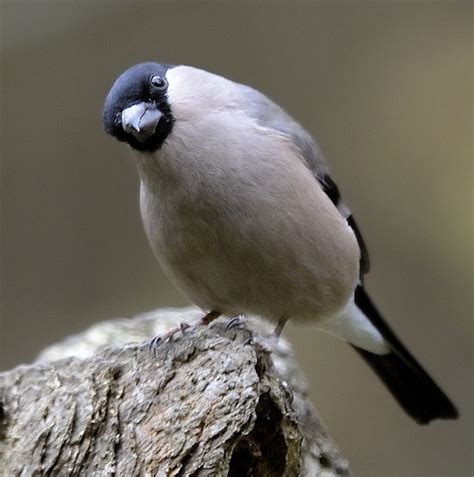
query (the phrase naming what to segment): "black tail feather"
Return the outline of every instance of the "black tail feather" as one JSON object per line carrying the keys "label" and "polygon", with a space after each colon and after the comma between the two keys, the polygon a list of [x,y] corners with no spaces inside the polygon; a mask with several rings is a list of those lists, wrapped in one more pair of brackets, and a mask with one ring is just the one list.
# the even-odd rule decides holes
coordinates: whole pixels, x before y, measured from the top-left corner
{"label": "black tail feather", "polygon": [[354,346],[353,347],[375,372],[387,387],[405,411],[420,424],[426,424],[435,419],[455,419],[459,416],[455,406],[399,340],[381,316],[362,287],[358,287],[355,294],[356,305],[361,309],[390,345],[392,352],[385,355],[377,355]]}

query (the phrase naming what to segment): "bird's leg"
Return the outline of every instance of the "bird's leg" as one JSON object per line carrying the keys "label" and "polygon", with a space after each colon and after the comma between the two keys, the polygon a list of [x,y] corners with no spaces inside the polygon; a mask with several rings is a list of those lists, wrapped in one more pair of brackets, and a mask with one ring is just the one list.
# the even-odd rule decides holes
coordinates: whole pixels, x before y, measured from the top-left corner
{"label": "bird's leg", "polygon": [[196,322],[195,321],[194,327],[201,326],[205,325],[206,327],[208,325],[216,319],[221,315],[221,312],[213,310]]}
{"label": "bird's leg", "polygon": [[174,337],[177,333],[181,332],[183,334],[190,328],[194,329],[200,326],[206,326],[219,317],[221,313],[213,310],[201,318],[197,320],[190,323],[181,323],[179,327],[172,328],[172,329],[165,333],[157,336],[152,339],[149,344],[149,348],[154,348],[158,346],[162,343],[167,341]]}
{"label": "bird's leg", "polygon": [[275,342],[274,343],[275,347],[278,342],[284,327],[288,320],[289,319],[285,316],[284,316],[279,319],[279,320],[276,326],[272,335],[271,336],[271,340]]}

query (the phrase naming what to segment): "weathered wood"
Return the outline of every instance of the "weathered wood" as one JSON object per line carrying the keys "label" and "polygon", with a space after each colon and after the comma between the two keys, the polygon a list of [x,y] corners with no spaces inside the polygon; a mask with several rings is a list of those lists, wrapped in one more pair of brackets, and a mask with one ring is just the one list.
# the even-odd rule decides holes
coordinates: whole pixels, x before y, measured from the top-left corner
{"label": "weathered wood", "polygon": [[271,355],[257,344],[248,344],[249,337],[268,333],[266,325],[256,320],[248,321],[243,329],[225,330],[225,320],[218,321],[209,327],[191,331],[152,350],[145,341],[181,321],[189,321],[201,313],[194,309],[162,310],[130,320],[116,320],[99,324],[44,351],[37,362],[0,374],[0,468],[5,476],[108,476],[322,476],[349,475],[347,462],[333,445],[307,397],[307,385],[288,344],[283,340]]}

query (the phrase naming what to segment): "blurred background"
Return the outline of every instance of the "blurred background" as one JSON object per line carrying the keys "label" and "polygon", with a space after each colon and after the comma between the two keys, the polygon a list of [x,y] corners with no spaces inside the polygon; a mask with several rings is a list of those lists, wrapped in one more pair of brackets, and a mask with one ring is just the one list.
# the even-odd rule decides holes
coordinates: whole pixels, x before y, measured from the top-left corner
{"label": "blurred background", "polygon": [[456,422],[438,422],[422,429],[408,419],[358,357],[344,344],[309,327],[290,325],[285,333],[294,346],[311,385],[312,398],[334,438],[359,476],[470,476],[472,432],[471,286],[472,254],[472,4],[468,2],[247,2],[33,1],[1,1],[1,9],[1,232],[1,370],[31,361],[43,347],[100,320],[128,316],[162,306],[179,306],[188,304],[159,270],[142,231],[137,202],[138,180],[128,149],[103,133],[100,115],[104,98],[115,77],[135,62],[154,60],[195,65],[256,87],[278,101],[316,137],[331,165],[335,177],[356,216],[371,251],[372,271],[366,283],[374,298],[400,336],[459,406],[462,418]]}

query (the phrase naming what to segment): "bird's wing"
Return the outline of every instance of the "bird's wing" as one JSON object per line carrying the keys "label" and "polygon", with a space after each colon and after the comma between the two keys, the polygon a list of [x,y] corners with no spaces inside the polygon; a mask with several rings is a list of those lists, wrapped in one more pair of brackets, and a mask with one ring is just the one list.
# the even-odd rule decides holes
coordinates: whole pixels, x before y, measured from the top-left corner
{"label": "bird's wing", "polygon": [[355,220],[349,209],[342,200],[337,186],[330,176],[329,168],[318,146],[307,131],[287,113],[280,107],[264,95],[251,87],[240,85],[246,100],[243,103],[247,109],[247,114],[252,117],[262,126],[273,129],[289,137],[299,150],[305,161],[324,191],[345,219],[354,232],[361,252],[360,267],[361,278],[370,270],[370,262],[367,247]]}

